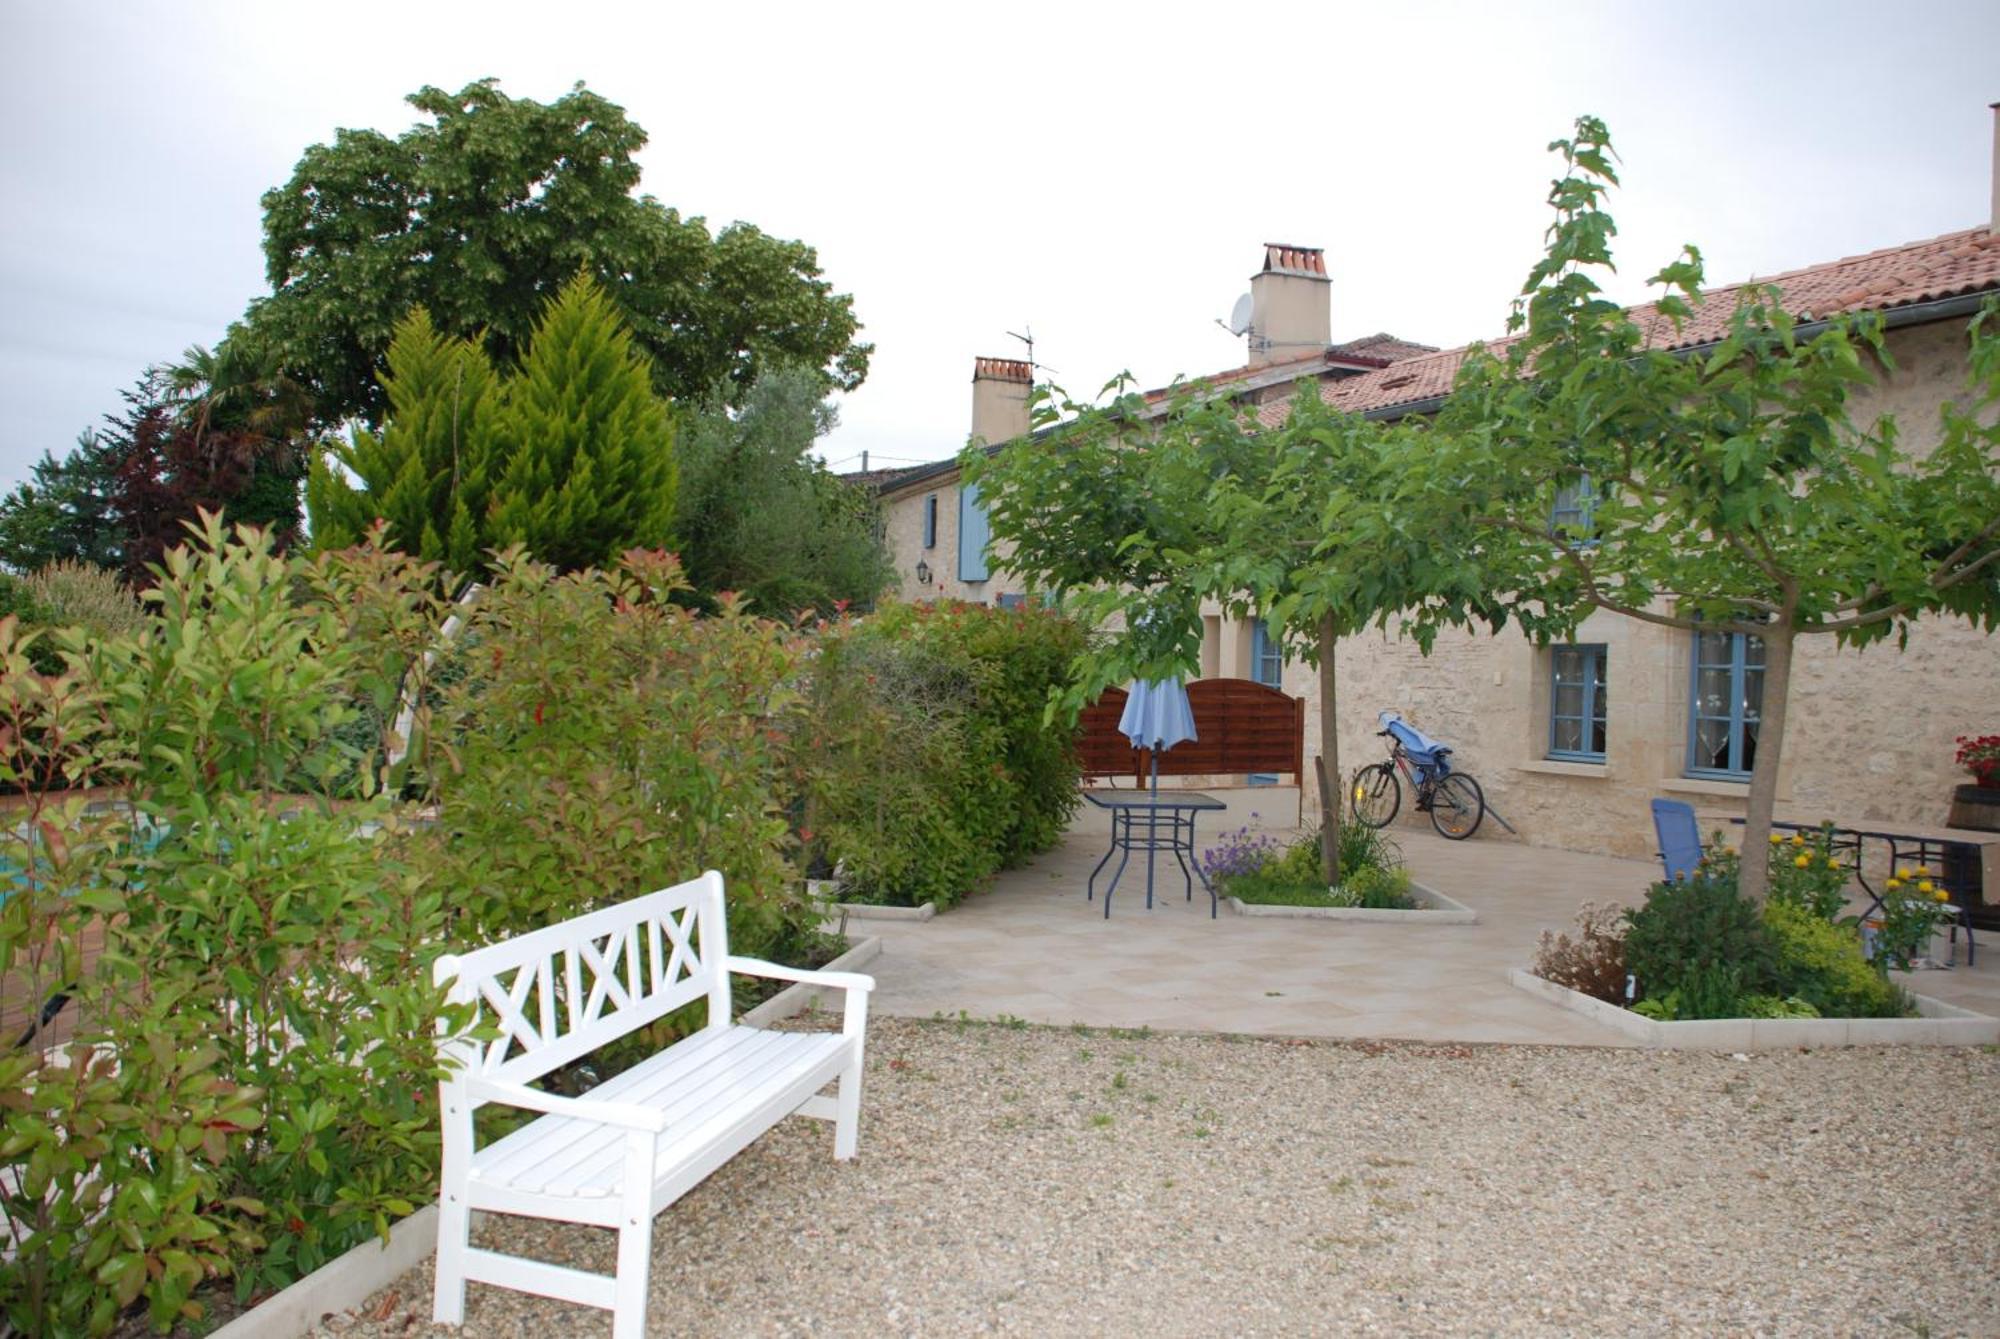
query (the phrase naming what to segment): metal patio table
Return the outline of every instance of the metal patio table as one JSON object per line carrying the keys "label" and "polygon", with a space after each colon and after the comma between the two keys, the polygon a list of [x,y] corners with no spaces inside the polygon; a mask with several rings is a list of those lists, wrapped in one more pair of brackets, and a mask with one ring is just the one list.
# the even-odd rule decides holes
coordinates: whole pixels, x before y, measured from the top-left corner
{"label": "metal patio table", "polygon": [[1110,848],[1092,871],[1087,884],[1087,899],[1094,900],[1094,880],[1115,854],[1121,857],[1105,892],[1104,915],[1109,918],[1111,897],[1133,851],[1146,852],[1147,908],[1153,907],[1154,861],[1157,852],[1172,851],[1183,872],[1187,898],[1191,902],[1194,881],[1198,878],[1211,899],[1211,918],[1216,918],[1218,900],[1216,891],[1194,858],[1194,824],[1197,813],[1225,810],[1225,802],[1202,792],[1171,790],[1085,790],[1084,800],[1110,814],[1112,829]]}
{"label": "metal patio table", "polygon": [[[1862,826],[1833,825],[1831,850],[1849,858],[1847,867],[1871,900],[1860,916],[1864,922],[1883,907],[1883,893],[1871,885],[1863,869],[1864,843],[1872,839],[1888,847],[1888,869],[1912,862],[1941,872],[1953,848],[1970,854],[1972,862],[1984,866],[1983,889],[2000,888],[2000,833],[1905,824]],[[1965,931],[1969,966],[1976,963],[1974,924],[1968,904],[1975,899],[1960,897],[1946,904],[1953,914],[1949,922],[1954,954],[1958,931]],[[1772,829],[1810,834],[1821,830],[1823,823],[1773,818]],[[1740,827],[1745,819],[1733,816],[1731,822]]]}

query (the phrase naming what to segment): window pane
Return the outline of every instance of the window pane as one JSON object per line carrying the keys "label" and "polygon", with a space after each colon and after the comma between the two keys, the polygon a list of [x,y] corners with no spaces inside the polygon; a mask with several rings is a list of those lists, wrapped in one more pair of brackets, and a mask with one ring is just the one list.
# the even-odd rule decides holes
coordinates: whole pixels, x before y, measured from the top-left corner
{"label": "window pane", "polygon": [[1747,668],[1744,677],[1744,691],[1743,714],[1746,720],[1760,719],[1764,672],[1760,669],[1753,670]]}
{"label": "window pane", "polygon": [[1604,719],[1600,715],[1591,726],[1591,751],[1600,754],[1606,753],[1607,729]]}
{"label": "window pane", "polygon": [[1584,709],[1584,689],[1581,683],[1566,684],[1560,682],[1555,689],[1555,715],[1562,717],[1581,717]]}
{"label": "window pane", "polygon": [[1731,713],[1731,672],[1727,669],[1704,669],[1700,671],[1697,686],[1695,709],[1698,716],[1727,718]]}
{"label": "window pane", "polygon": [[1746,664],[1761,666],[1765,663],[1765,649],[1763,639],[1757,636],[1749,635],[1744,638],[1746,643],[1745,660]]}
{"label": "window pane", "polygon": [[1695,754],[1692,765],[1701,769],[1724,770],[1729,769],[1729,723],[1725,720],[1699,720],[1696,725]]}
{"label": "window pane", "polygon": [[1573,719],[1558,719],[1553,723],[1552,748],[1557,751],[1578,752],[1583,750],[1583,735],[1581,722]]}
{"label": "window pane", "polygon": [[1566,648],[1557,650],[1554,654],[1553,671],[1555,681],[1559,684],[1579,682],[1583,672],[1583,658],[1579,652]]}
{"label": "window pane", "polygon": [[1747,773],[1754,768],[1757,739],[1759,725],[1754,722],[1747,722],[1743,728],[1740,765],[1740,770]]}
{"label": "window pane", "polygon": [[1732,659],[1732,635],[1724,633],[1704,633],[1698,634],[1697,645],[1698,663],[1703,666],[1728,665]]}

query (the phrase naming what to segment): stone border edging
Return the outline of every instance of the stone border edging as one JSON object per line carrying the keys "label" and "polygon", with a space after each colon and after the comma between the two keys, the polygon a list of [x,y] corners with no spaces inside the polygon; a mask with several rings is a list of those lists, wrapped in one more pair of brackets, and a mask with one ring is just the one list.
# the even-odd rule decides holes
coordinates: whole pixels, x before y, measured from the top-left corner
{"label": "stone border edging", "polygon": [[831,904],[831,908],[847,919],[867,920],[926,921],[933,919],[938,910],[935,902],[927,902],[914,907],[838,902]]}
{"label": "stone border edging", "polygon": [[[392,1226],[388,1245],[373,1240],[364,1242],[209,1334],[209,1339],[283,1339],[303,1335],[324,1317],[350,1311],[432,1255],[435,1251],[437,1206],[429,1203]],[[764,1026],[799,1013],[832,988],[797,982],[738,1018],[744,1026]],[[857,970],[881,954],[881,939],[873,937],[859,941],[823,970]]]}
{"label": "stone border edging", "polygon": [[275,1336],[301,1336],[325,1316],[351,1310],[432,1255],[435,1249],[437,1206],[430,1203],[392,1225],[386,1246],[378,1240],[365,1241],[210,1333],[209,1339],[271,1339]]}
{"label": "stone border edging", "polygon": [[825,899],[830,920],[836,912],[841,923],[851,919],[906,920],[929,921],[940,911],[935,901],[911,907],[847,902],[837,900],[844,884],[838,879],[821,880],[807,880],[806,886],[809,897]]}
{"label": "stone border edging", "polygon": [[1979,1045],[2000,1043],[2000,1020],[1923,995],[1912,994],[1921,1016],[1913,1019],[1733,1019],[1660,1022],[1516,969],[1509,970],[1511,984],[1548,1002],[1615,1029],[1643,1045],[1659,1049],[1698,1049],[1740,1051],[1867,1045]]}
{"label": "stone border edging", "polygon": [[[736,1022],[747,1027],[763,1027],[803,1011],[825,994],[838,993],[835,988],[796,982],[771,998],[740,1015]],[[848,951],[818,970],[839,971],[855,971],[877,958],[882,951],[882,941],[876,936],[857,941]]]}
{"label": "stone border edging", "polygon": [[1426,905],[1406,910],[1351,907],[1329,907],[1247,904],[1232,896],[1226,899],[1237,914],[1252,916],[1427,925],[1460,925],[1477,923],[1478,917],[1474,910],[1433,888],[1413,881],[1410,885],[1411,894]]}

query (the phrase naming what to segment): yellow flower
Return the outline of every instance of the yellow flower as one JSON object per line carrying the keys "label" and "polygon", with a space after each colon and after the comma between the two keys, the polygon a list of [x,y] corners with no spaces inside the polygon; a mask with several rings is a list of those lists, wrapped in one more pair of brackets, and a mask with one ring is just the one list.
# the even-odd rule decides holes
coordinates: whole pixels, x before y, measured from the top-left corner
{"label": "yellow flower", "polygon": [[1930,894],[1935,891],[1933,883],[1928,879],[1924,879],[1919,882],[1917,886],[1919,892],[1925,894]]}
{"label": "yellow flower", "polygon": [[1927,866],[1923,865],[1919,865],[1916,870],[1917,877],[1922,878],[1928,876],[1929,872]]}
{"label": "yellow flower", "polygon": [[1357,803],[1361,802],[1364,798],[1365,792],[1363,786],[1357,785],[1354,791],[1354,798]]}
{"label": "yellow flower", "polygon": [[1892,891],[1902,887],[1902,879],[1895,877],[1890,877],[1886,883],[1886,888]]}
{"label": "yellow flower", "polygon": [[1911,871],[1906,867],[1899,867],[1896,872],[1896,878],[1903,880],[1908,880],[1911,876]]}
{"label": "yellow flower", "polygon": [[1949,892],[1945,889],[1941,887],[1936,889],[1934,896],[1938,902],[1945,902],[1949,901]]}
{"label": "yellow flower", "polygon": [[1790,839],[1793,845],[1803,846],[1805,842],[1803,834],[1795,832]]}
{"label": "yellow flower", "polygon": [[1794,863],[1798,868],[1804,869],[1809,867],[1811,863],[1811,856],[1808,854],[1800,854],[1795,858]]}
{"label": "yellow flower", "polygon": [[1769,840],[1771,844],[1776,845],[1781,844],[1784,840],[1783,834],[1776,832],[1772,832],[1769,836]]}

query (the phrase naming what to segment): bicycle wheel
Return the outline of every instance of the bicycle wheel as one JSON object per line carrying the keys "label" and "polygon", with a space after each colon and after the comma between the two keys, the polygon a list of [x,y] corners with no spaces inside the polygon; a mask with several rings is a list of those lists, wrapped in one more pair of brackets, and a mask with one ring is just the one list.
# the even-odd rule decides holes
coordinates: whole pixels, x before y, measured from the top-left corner
{"label": "bicycle wheel", "polygon": [[1474,778],[1464,773],[1451,773],[1437,781],[1432,794],[1430,812],[1433,825],[1442,836],[1454,840],[1464,840],[1477,830],[1485,814],[1483,792]]}
{"label": "bicycle wheel", "polygon": [[1365,826],[1377,829],[1384,827],[1393,820],[1400,807],[1400,786],[1394,769],[1389,763],[1375,763],[1358,770],[1351,793],[1352,807],[1355,819]]}

